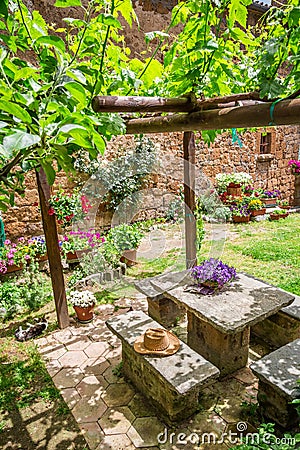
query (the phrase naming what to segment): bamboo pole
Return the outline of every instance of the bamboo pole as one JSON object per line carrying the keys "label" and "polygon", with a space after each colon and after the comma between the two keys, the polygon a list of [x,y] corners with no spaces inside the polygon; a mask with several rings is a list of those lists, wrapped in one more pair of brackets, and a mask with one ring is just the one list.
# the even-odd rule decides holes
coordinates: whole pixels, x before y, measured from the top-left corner
{"label": "bamboo pole", "polygon": [[196,208],[195,199],[195,137],[193,132],[184,132],[183,140],[184,158],[184,189],[185,211],[185,232],[186,254],[186,268],[188,269],[194,267],[197,263],[197,247],[196,243],[197,239],[196,220],[194,213]]}
{"label": "bamboo pole", "polygon": [[[252,106],[239,106],[227,108],[223,108],[198,112],[179,114],[175,114],[162,117],[135,119],[127,120],[126,127],[126,134],[149,133],[160,133],[182,131],[197,131],[215,129],[245,128],[281,125],[300,125],[300,99],[293,99],[291,100],[284,100],[275,104],[270,102],[257,104]],[[272,105],[274,105],[273,115],[271,118]]]}
{"label": "bamboo pole", "polygon": [[66,294],[60,253],[58,240],[58,236],[55,217],[48,214],[49,207],[48,203],[50,196],[50,187],[47,181],[46,175],[43,169],[41,167],[36,173],[37,184],[39,196],[42,219],[49,262],[50,271],[58,323],[59,328],[65,328],[69,326],[69,317],[66,298]]}

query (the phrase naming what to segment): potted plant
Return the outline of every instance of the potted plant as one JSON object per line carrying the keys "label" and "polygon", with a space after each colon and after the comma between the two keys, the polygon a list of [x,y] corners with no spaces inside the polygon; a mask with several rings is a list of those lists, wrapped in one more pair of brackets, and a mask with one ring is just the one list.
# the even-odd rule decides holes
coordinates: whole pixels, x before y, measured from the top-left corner
{"label": "potted plant", "polygon": [[248,204],[248,208],[250,211],[251,216],[254,217],[260,215],[264,215],[266,212],[266,208],[265,208],[263,203],[260,199],[256,198],[251,198],[251,199]]}
{"label": "potted plant", "polygon": [[290,167],[292,175],[296,175],[300,174],[300,161],[298,160],[289,160],[288,165]]}
{"label": "potted plant", "polygon": [[212,294],[217,291],[221,289],[231,281],[236,278],[236,269],[227,265],[218,259],[211,258],[204,261],[199,265],[194,267],[191,271],[191,276],[196,283],[199,292],[203,294]]}
{"label": "potted plant", "polygon": [[243,204],[245,205],[232,205],[230,209],[232,214],[232,219],[234,223],[245,223],[250,221],[250,212],[247,205]]}
{"label": "potted plant", "polygon": [[291,206],[289,206],[289,204],[288,200],[280,199],[278,201],[277,199],[277,203],[276,201],[278,207],[282,209],[287,210],[291,208]]}
{"label": "potted plant", "polygon": [[122,254],[121,261],[127,264],[128,266],[136,264],[136,251],[144,235],[144,233],[140,231],[137,225],[122,224],[115,227],[110,230],[107,236],[107,240],[112,243],[117,250]]}
{"label": "potted plant", "polygon": [[285,211],[278,209],[276,209],[270,213],[270,217],[269,215],[270,220],[279,220],[281,218],[286,218],[288,216],[288,212],[283,212]]}
{"label": "potted plant", "polygon": [[23,237],[19,237],[16,243],[11,242],[9,239],[5,239],[4,246],[0,248],[0,273],[3,274],[14,272],[22,270],[23,266],[27,264],[31,259],[34,259],[37,253],[37,250],[35,245],[31,239],[27,240]]}
{"label": "potted plant", "polygon": [[34,236],[28,240],[28,243],[34,246],[35,254],[35,258],[39,261],[46,261],[48,258],[46,244],[45,238],[42,236]]}
{"label": "potted plant", "polygon": [[96,248],[98,248],[103,244],[104,240],[100,233],[92,230],[84,231],[79,230],[77,231],[71,231],[63,236],[62,240],[60,242],[60,246],[62,254],[66,258],[68,262],[76,262],[80,257]]}
{"label": "potted plant", "polygon": [[74,309],[76,313],[77,319],[80,323],[88,323],[92,321],[94,313],[93,311],[96,303],[96,299],[93,293],[87,290],[83,291],[75,290],[68,293],[67,299]]}
{"label": "potted plant", "polygon": [[252,176],[244,172],[239,172],[237,173],[231,173],[227,174],[223,173],[216,174],[217,188],[218,192],[221,193],[227,190],[228,195],[236,195],[240,196],[242,194],[241,190],[241,186],[249,185],[252,181]]}
{"label": "potted plant", "polygon": [[262,194],[260,198],[264,204],[268,207],[272,206],[276,206],[276,202],[278,198],[279,198],[281,194],[279,190],[277,189],[273,189],[275,190],[266,190],[262,191]]}
{"label": "potted plant", "polygon": [[48,215],[56,215],[57,223],[64,228],[71,225],[73,221],[81,220],[85,217],[92,206],[89,201],[85,195],[81,195],[79,191],[76,190],[72,193],[65,193],[61,189],[51,196],[49,200],[49,206]]}

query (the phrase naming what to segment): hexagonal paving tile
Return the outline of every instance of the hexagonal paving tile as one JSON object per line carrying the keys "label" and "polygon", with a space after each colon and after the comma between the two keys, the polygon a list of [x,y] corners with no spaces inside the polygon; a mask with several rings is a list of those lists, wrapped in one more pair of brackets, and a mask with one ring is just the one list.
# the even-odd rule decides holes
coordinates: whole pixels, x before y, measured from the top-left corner
{"label": "hexagonal paving tile", "polygon": [[111,408],[107,409],[107,410],[99,421],[101,428],[106,435],[119,434],[126,433],[130,427],[134,419],[134,417],[130,410],[126,407],[119,407],[115,408]]}
{"label": "hexagonal paving tile", "polygon": [[89,374],[100,375],[110,366],[109,362],[103,357],[99,357],[101,358],[88,358],[80,367],[81,370],[87,375]]}
{"label": "hexagonal paving tile", "polygon": [[105,342],[95,342],[91,343],[91,341],[85,350],[85,352],[89,358],[98,357],[102,356],[105,351],[109,349],[109,344]]}
{"label": "hexagonal paving tile", "polygon": [[113,406],[126,406],[134,396],[135,392],[128,384],[124,383],[116,383],[114,384],[110,384],[103,394],[102,398],[108,406],[112,407]]}
{"label": "hexagonal paving tile", "polygon": [[84,375],[80,369],[76,367],[72,367],[74,368],[64,368],[59,371],[53,378],[53,380],[57,388],[63,388],[74,387],[81,381],[84,376]]}
{"label": "hexagonal paving tile", "polygon": [[62,367],[60,363],[60,362],[55,359],[53,360],[47,361],[46,359],[45,364],[48,372],[51,377],[53,377],[60,371]]}
{"label": "hexagonal paving tile", "polygon": [[65,401],[70,409],[72,409],[78,402],[81,398],[76,389],[71,387],[70,388],[62,389],[60,391]]}
{"label": "hexagonal paving tile", "polygon": [[107,383],[124,383],[124,378],[121,376],[117,376],[116,373],[117,369],[117,365],[116,364],[114,365],[110,365],[103,373],[104,378],[109,382]]}
{"label": "hexagonal paving tile", "polygon": [[105,412],[107,408],[106,404],[100,399],[96,401],[91,402],[85,398],[81,398],[78,402],[73,409],[72,412],[77,422],[80,423],[95,422],[101,418]]}
{"label": "hexagonal paving tile", "polygon": [[82,335],[80,336],[72,336],[72,339],[66,345],[67,349],[70,350],[84,350],[88,347],[91,342],[87,336]]}
{"label": "hexagonal paving tile", "polygon": [[55,339],[57,341],[63,344],[66,343],[67,343],[72,340],[73,336],[70,330],[61,330],[56,332],[55,332],[53,336]]}
{"label": "hexagonal paving tile", "polygon": [[144,447],[153,447],[158,445],[158,435],[163,432],[166,428],[164,424],[157,419],[157,417],[149,417],[145,418],[137,418],[133,423],[129,429],[127,434],[133,443],[137,448]]}
{"label": "hexagonal paving tile", "polygon": [[98,448],[100,441],[101,443],[104,437],[104,434],[100,428],[100,427],[97,422],[93,422],[89,423],[81,423],[80,428],[82,432],[84,437],[88,444],[90,449],[93,450]]}
{"label": "hexagonal paving tile", "polygon": [[42,354],[43,358],[50,360],[57,359],[58,359],[67,352],[67,351],[64,345],[55,343],[57,344],[55,345],[51,345],[43,348],[40,353]]}
{"label": "hexagonal paving tile", "polygon": [[83,378],[81,382],[77,386],[77,390],[82,397],[91,402],[98,401],[108,385],[105,379],[100,375],[96,377],[95,375],[90,375]]}
{"label": "hexagonal paving tile", "polygon": [[[132,444],[130,440],[126,434],[120,434],[116,435],[106,435],[101,442],[100,445],[97,446],[96,450],[106,450],[110,449],[115,450],[129,450],[129,448]],[[131,447],[134,449],[134,446]]]}
{"label": "hexagonal paving tile", "polygon": [[77,367],[79,366],[88,358],[86,354],[82,351],[69,351],[59,358],[59,362],[61,363],[63,367]]}
{"label": "hexagonal paving tile", "polygon": [[128,405],[129,408],[135,416],[137,418],[154,416],[155,415],[155,411],[153,407],[150,404],[145,397],[138,393],[136,393]]}

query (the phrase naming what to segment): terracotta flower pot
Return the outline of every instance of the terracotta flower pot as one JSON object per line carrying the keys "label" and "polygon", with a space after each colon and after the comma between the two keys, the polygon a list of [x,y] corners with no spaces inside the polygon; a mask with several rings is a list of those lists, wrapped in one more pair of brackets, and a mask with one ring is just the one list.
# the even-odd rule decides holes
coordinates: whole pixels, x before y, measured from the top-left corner
{"label": "terracotta flower pot", "polygon": [[78,322],[83,323],[88,323],[92,321],[93,320],[94,312],[94,305],[95,307],[94,303],[93,305],[86,307],[77,306],[73,305],[73,307],[76,313]]}
{"label": "terracotta flower pot", "polygon": [[266,208],[262,208],[258,210],[252,210],[251,212],[251,216],[253,217],[261,215],[264,215],[266,212]]}
{"label": "terracotta flower pot", "polygon": [[84,249],[82,250],[78,250],[75,252],[67,252],[66,256],[67,260],[67,261],[76,262],[83,256],[91,252],[91,249]]}
{"label": "terracotta flower pot", "polygon": [[226,192],[227,190],[227,194],[232,196],[234,197],[238,196],[238,197],[242,196],[242,194],[241,185],[239,184],[234,183],[230,183],[227,187]]}
{"label": "terracotta flower pot", "polygon": [[288,214],[280,214],[282,215],[277,214],[273,214],[271,213],[269,217],[270,217],[270,220],[279,220],[279,219],[287,217]]}
{"label": "terracotta flower pot", "polygon": [[137,253],[136,249],[131,249],[129,250],[125,250],[122,255],[120,259],[120,261],[126,264],[126,266],[130,267],[138,263],[136,261]]}
{"label": "terracotta flower pot", "polygon": [[21,271],[23,269],[23,265],[21,264],[20,266],[13,264],[14,265],[9,265],[7,266],[7,270],[5,274],[4,275],[8,273],[11,273]]}
{"label": "terracotta flower pot", "polygon": [[246,223],[250,221],[250,215],[246,216],[234,216],[233,214],[232,219],[234,223]]}
{"label": "terracotta flower pot", "polygon": [[276,198],[260,198],[261,201],[268,207],[272,206],[276,206]]}

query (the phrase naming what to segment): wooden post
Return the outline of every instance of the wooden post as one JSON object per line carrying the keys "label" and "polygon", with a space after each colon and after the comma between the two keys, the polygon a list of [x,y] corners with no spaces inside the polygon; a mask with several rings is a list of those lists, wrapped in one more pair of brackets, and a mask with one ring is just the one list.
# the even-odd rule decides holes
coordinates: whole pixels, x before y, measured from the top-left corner
{"label": "wooden post", "polygon": [[183,142],[184,152],[184,189],[185,211],[185,229],[186,251],[186,268],[188,269],[195,266],[197,263],[197,227],[196,218],[194,214],[196,206],[195,199],[195,137],[193,132],[189,131],[190,132],[184,132]]}
{"label": "wooden post", "polygon": [[56,309],[58,324],[59,328],[65,328],[69,326],[69,317],[67,305],[65,288],[61,258],[58,241],[58,236],[55,217],[48,214],[49,207],[48,203],[50,196],[50,187],[47,181],[46,175],[43,169],[41,167],[36,173],[37,184],[39,196],[42,219],[49,262],[52,285]]}

